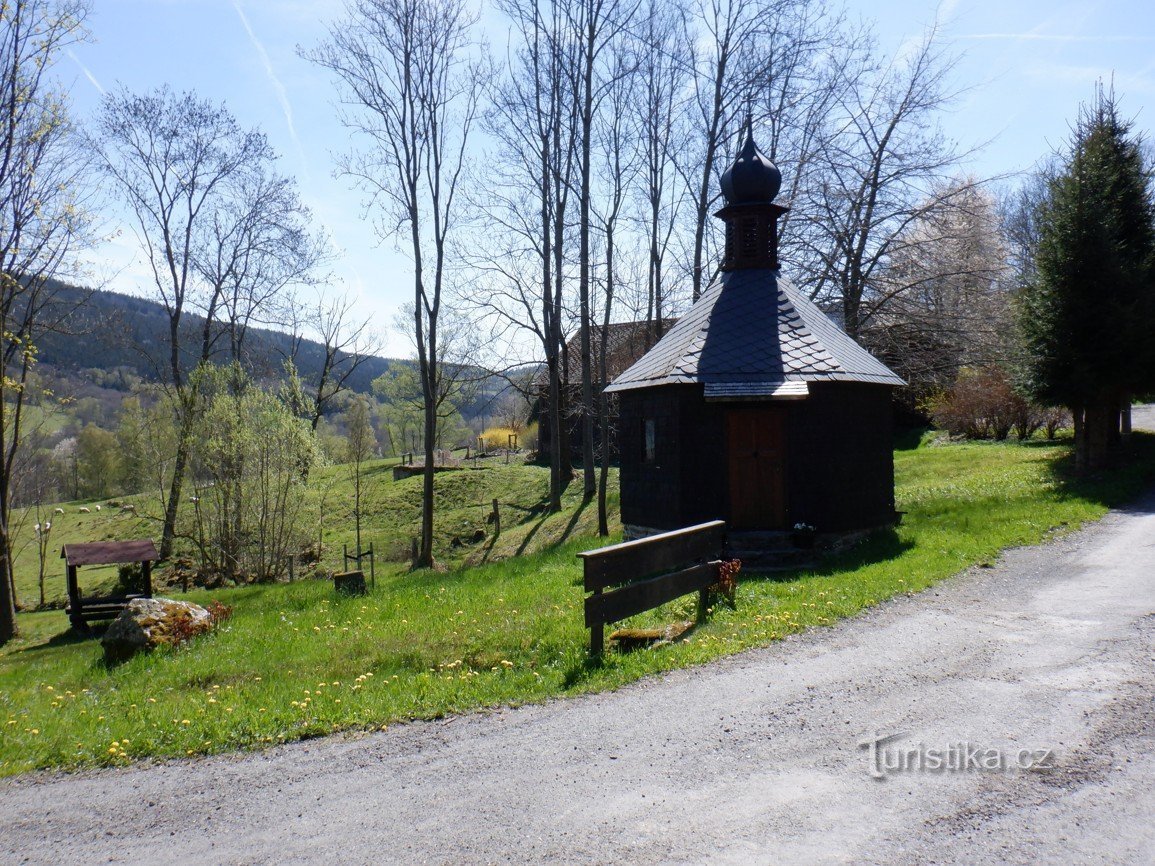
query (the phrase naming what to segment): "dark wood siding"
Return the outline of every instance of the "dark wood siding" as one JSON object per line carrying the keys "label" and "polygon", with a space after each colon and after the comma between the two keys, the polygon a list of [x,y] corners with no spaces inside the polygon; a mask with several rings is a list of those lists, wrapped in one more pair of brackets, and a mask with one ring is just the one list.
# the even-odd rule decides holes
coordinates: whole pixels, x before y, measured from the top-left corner
{"label": "dark wood siding", "polygon": [[[784,414],[786,434],[786,500],[785,529],[803,521],[826,533],[878,527],[893,521],[893,453],[890,387],[855,383],[811,383],[809,398],[795,401],[775,401],[772,406]],[[623,392],[620,396],[621,506],[623,523],[658,529],[674,529],[715,519],[732,520],[726,432],[726,413],[745,407],[755,412],[762,403],[704,402],[701,385],[667,386]],[[644,426],[647,418],[655,422],[655,460],[644,460]]]}
{"label": "dark wood siding", "polygon": [[693,525],[711,520],[728,518],[727,496],[728,492],[725,432],[725,417],[716,404],[705,402],[701,385],[679,386],[683,470],[681,474],[686,485],[677,493],[683,525]]}
{"label": "dark wood siding", "polygon": [[804,521],[821,531],[843,531],[885,525],[893,520],[894,496],[892,417],[889,387],[855,383],[811,383],[809,398],[790,405],[789,438],[788,520],[791,525]]}
{"label": "dark wood siding", "polygon": [[[679,508],[679,492],[681,488],[681,442],[679,434],[677,388],[657,388],[646,391],[631,391],[621,394],[618,432],[620,447],[622,523],[660,529],[681,527]],[[654,460],[645,460],[645,424],[648,419],[654,422]]]}

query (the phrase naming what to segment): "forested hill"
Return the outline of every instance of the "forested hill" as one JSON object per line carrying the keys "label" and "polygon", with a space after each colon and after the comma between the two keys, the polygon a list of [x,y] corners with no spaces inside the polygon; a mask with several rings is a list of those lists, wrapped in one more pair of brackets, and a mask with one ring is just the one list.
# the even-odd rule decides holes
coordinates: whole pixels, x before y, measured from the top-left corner
{"label": "forested hill", "polygon": [[[159,303],[110,291],[82,289],[59,283],[53,288],[57,298],[56,310],[69,312],[57,331],[40,335],[37,342],[39,363],[62,375],[77,376],[88,370],[121,373],[120,379],[126,383],[135,377],[148,381],[157,381],[168,367],[168,317]],[[291,336],[273,330],[251,328],[246,336],[247,362],[257,377],[277,378],[283,374],[283,361],[291,353]],[[299,347],[296,360],[300,374],[307,381],[312,381],[319,372],[324,358],[324,347],[319,343],[305,339]],[[385,372],[395,360],[373,357],[361,364],[347,382],[354,391],[368,392],[373,380]],[[194,363],[191,351],[199,351],[199,335],[204,318],[186,313],[182,327],[186,334],[185,345],[191,350],[185,357],[187,369]],[[116,388],[117,376],[106,376],[101,386]],[[227,343],[221,341],[220,358],[227,350]]]}

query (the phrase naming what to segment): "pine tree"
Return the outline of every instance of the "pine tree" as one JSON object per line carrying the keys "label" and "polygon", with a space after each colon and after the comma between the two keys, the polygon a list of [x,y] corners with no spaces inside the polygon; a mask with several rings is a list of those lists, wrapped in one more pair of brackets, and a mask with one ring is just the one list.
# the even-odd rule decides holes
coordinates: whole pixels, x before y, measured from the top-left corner
{"label": "pine tree", "polygon": [[1150,329],[1155,316],[1155,207],[1140,137],[1132,132],[1132,124],[1120,118],[1114,94],[1100,89],[1094,104],[1083,109],[1065,166],[1051,180],[1038,212],[1039,240],[1035,255],[1035,275],[1020,294],[1019,315],[1026,351],[1026,385],[1034,398],[1051,405],[1068,405],[1075,420],[1076,460],[1078,471],[1094,471],[1112,462],[1118,454],[1120,410],[1132,394],[1155,390],[1155,348]]}

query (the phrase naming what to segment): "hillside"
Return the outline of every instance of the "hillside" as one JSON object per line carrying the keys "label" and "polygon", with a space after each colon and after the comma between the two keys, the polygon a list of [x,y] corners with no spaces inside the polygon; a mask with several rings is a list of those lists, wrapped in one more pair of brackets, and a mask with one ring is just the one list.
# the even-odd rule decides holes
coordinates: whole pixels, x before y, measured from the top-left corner
{"label": "hillside", "polygon": [[[98,377],[102,386],[126,391],[133,376],[145,381],[157,381],[167,361],[168,318],[162,305],[153,301],[104,290],[89,290],[59,283],[55,287],[61,327],[38,339],[39,365],[58,376],[92,379],[85,371],[96,370],[107,374]],[[279,377],[283,361],[292,354],[292,338],[289,334],[266,328],[250,328],[247,339],[250,366],[257,377]],[[302,340],[296,354],[298,370],[307,381],[319,374],[324,358],[324,346],[312,340]],[[395,360],[372,356],[350,376],[349,385],[355,392],[368,392],[373,380],[384,373]],[[195,346],[205,318],[194,314],[187,314],[183,326],[187,346]],[[184,359],[190,370],[195,360],[189,355]],[[226,347],[222,345],[218,356],[222,358]]]}
{"label": "hillside", "polygon": [[[129,392],[136,381],[154,382],[166,379],[169,321],[163,306],[157,302],[110,291],[84,289],[62,283],[55,283],[58,328],[39,337],[37,373],[52,391],[77,400],[89,397],[115,404],[115,393]],[[284,361],[293,354],[293,336],[270,328],[251,327],[246,338],[248,367],[256,379],[276,380],[284,376]],[[467,420],[491,412],[493,403],[510,388],[505,379],[477,368],[464,378],[482,381],[461,412]],[[356,393],[370,393],[373,381],[396,365],[408,365],[412,361],[373,356],[364,361],[349,377],[346,385]],[[296,348],[295,360],[299,374],[305,382],[316,382],[326,355],[323,344],[303,338]],[[204,317],[187,313],[182,327],[185,347],[198,348]],[[228,345],[222,340],[215,358],[224,361]],[[185,368],[190,371],[196,361],[191,353],[185,353]]]}

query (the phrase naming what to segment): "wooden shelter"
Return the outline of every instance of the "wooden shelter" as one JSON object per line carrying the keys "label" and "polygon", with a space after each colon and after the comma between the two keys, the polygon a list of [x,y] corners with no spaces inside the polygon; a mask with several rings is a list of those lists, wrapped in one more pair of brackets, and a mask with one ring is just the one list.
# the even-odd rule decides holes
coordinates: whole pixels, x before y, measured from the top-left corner
{"label": "wooden shelter", "polygon": [[779,170],[757,149],[750,130],[740,156],[721,179],[726,205],[715,215],[726,224],[726,248],[720,277],[650,351],[613,381],[606,391],[618,395],[620,409],[621,515],[629,538],[718,519],[726,520],[732,531],[757,533],[788,531],[801,522],[823,533],[844,533],[887,525],[894,521],[891,391],[904,382],[845,333],[779,271],[776,219],[788,208],[773,202],[782,182]]}
{"label": "wooden shelter", "polygon": [[[133,598],[152,597],[151,565],[160,558],[153,540],[139,540],[65,544],[60,555],[66,561],[68,602],[66,612],[72,625],[79,630],[85,630],[89,622],[115,619]],[[78,568],[85,565],[130,564],[141,564],[143,591],[116,596],[82,598],[78,580]]]}

